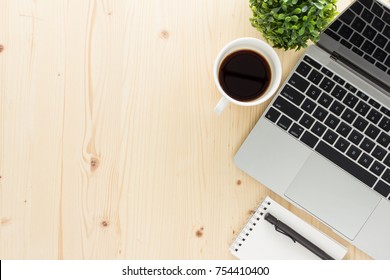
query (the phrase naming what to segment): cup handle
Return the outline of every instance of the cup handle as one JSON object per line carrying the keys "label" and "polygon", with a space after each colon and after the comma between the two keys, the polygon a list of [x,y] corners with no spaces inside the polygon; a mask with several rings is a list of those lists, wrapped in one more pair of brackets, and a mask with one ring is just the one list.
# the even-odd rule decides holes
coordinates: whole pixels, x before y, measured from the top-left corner
{"label": "cup handle", "polygon": [[222,112],[229,103],[229,102],[226,98],[222,97],[217,104],[214,109],[215,113],[218,115],[222,113]]}

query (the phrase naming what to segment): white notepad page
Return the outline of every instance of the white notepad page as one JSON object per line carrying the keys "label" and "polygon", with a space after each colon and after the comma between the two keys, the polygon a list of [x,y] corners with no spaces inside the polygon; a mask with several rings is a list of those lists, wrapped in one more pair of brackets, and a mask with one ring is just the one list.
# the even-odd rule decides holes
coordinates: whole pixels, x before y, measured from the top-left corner
{"label": "white notepad page", "polygon": [[264,219],[265,214],[268,212],[303,236],[335,259],[342,259],[348,250],[343,246],[304,221],[267,196],[242,230],[230,248],[231,253],[238,258],[247,260],[254,259],[283,260],[305,260],[320,259],[320,258],[298,243],[293,241],[291,238],[275,230],[275,227]]}

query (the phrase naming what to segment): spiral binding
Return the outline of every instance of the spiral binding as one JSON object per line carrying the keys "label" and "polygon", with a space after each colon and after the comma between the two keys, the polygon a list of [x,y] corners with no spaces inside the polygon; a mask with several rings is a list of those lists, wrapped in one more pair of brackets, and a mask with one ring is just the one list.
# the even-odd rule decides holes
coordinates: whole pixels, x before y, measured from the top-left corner
{"label": "spiral binding", "polygon": [[267,200],[264,200],[252,216],[248,221],[245,226],[241,231],[231,246],[231,250],[235,252],[238,252],[240,248],[243,244],[249,237],[256,226],[258,221],[262,218],[266,212],[268,206],[271,205],[271,202]]}

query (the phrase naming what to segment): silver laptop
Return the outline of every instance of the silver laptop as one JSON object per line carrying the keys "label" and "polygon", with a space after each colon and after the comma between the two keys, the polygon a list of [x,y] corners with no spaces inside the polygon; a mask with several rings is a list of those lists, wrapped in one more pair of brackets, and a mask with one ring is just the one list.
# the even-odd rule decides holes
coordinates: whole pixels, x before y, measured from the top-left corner
{"label": "silver laptop", "polygon": [[360,0],[354,2],[323,32],[317,45],[309,47],[236,154],[234,159],[237,166],[270,189],[311,214],[329,226],[351,243],[376,259],[390,259],[390,72],[390,9],[381,2],[372,0]]}

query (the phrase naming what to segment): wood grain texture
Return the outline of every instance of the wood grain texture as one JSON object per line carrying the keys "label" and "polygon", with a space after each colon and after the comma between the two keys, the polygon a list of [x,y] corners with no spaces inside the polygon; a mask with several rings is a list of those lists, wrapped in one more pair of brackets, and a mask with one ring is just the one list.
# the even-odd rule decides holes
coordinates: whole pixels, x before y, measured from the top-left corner
{"label": "wood grain texture", "polygon": [[[280,198],[236,168],[232,161],[234,154],[268,104],[250,108],[230,105],[221,116],[216,116],[212,110],[220,97],[213,83],[212,66],[217,53],[229,41],[243,36],[261,37],[249,22],[250,12],[247,1],[239,0],[198,1],[180,0],[119,1],[0,0],[0,95],[0,259],[233,259],[227,248],[257,204],[267,195],[335,237],[330,230]],[[285,78],[303,52],[279,51]],[[369,258],[351,246],[347,258]],[[339,10],[343,9],[351,1],[339,0]]]}

